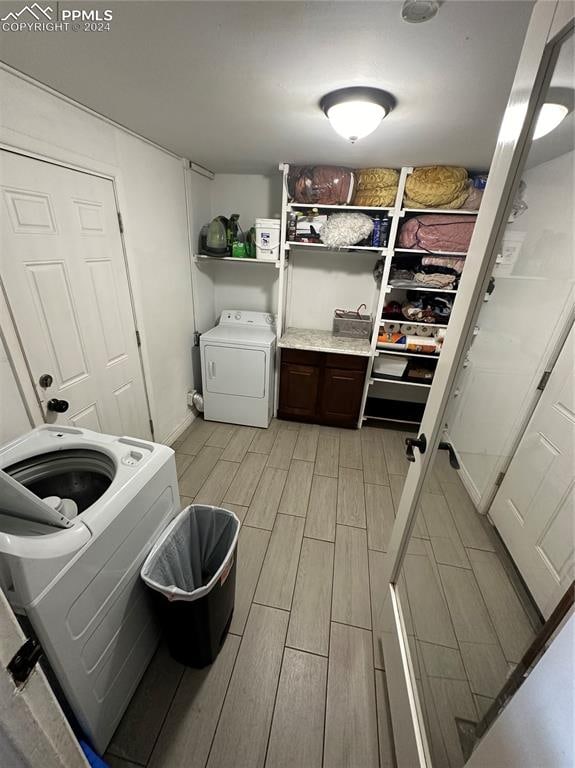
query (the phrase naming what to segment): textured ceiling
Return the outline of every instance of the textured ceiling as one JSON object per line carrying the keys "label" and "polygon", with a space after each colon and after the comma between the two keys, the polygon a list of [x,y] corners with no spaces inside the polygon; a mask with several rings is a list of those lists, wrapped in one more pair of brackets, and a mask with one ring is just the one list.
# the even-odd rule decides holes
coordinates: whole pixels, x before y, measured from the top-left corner
{"label": "textured ceiling", "polygon": [[[400,19],[401,2],[211,2],[135,2],[83,3],[88,7],[112,7],[114,15],[110,32],[50,34],[40,33],[0,33],[0,56],[10,65],[170,149],[218,172],[267,173],[281,160],[293,162],[338,162],[357,166],[450,163],[478,169],[488,167],[532,8],[528,0],[445,0],[432,22],[408,25]],[[373,135],[352,146],[336,135],[317,106],[320,96],[333,89],[355,84],[379,87],[394,93],[398,104]],[[2,10],[22,5],[2,2]]]}

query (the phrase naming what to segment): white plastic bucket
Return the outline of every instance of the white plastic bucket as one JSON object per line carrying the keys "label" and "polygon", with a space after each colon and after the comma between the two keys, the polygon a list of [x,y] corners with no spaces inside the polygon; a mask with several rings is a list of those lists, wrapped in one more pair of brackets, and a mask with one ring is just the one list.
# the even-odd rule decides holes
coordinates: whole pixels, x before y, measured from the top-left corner
{"label": "white plastic bucket", "polygon": [[275,261],[279,258],[280,238],[280,219],[272,219],[256,218],[255,222],[256,238],[256,259]]}

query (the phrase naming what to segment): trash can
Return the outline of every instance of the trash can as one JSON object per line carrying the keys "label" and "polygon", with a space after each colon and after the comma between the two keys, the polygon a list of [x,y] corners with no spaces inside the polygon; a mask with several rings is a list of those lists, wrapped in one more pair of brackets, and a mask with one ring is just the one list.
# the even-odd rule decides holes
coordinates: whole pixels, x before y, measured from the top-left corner
{"label": "trash can", "polygon": [[201,668],[214,661],[225,638],[231,622],[234,606],[237,555],[236,550],[240,521],[233,512],[218,507],[203,505],[190,505],[181,512],[162,533],[142,566],[141,577],[151,590],[170,653],[174,659],[187,666]]}

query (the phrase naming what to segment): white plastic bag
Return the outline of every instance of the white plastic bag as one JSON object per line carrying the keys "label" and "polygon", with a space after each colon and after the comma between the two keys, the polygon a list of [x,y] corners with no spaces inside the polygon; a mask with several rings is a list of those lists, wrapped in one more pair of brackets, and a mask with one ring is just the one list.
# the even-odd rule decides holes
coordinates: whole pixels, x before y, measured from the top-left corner
{"label": "white plastic bag", "polygon": [[147,586],[161,593],[169,600],[195,601],[208,594],[225,574],[234,555],[241,523],[234,513],[219,507],[204,505],[189,505],[165,529],[152,548],[141,569],[141,577]]}

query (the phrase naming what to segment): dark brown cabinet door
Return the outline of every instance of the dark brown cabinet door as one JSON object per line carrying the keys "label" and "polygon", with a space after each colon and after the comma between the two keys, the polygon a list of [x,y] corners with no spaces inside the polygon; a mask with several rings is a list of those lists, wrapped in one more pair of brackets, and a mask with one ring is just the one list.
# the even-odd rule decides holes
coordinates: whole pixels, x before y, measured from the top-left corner
{"label": "dark brown cabinet door", "polygon": [[312,419],[316,416],[317,406],[320,368],[314,366],[302,365],[291,363],[282,363],[281,370],[278,417],[298,417],[304,419]]}
{"label": "dark brown cabinet door", "polygon": [[325,368],[323,372],[323,380],[319,400],[319,416],[324,423],[337,424],[344,426],[355,426],[358,418],[363,391],[364,375],[362,371],[333,368]]}

